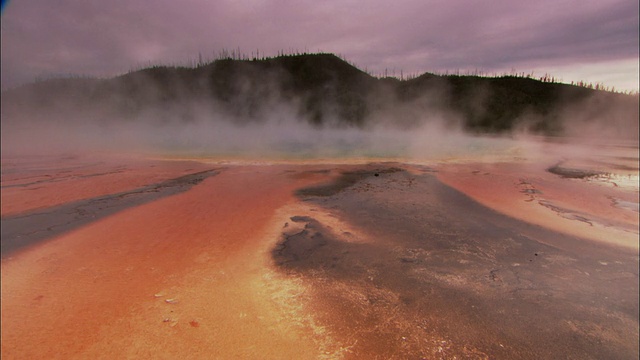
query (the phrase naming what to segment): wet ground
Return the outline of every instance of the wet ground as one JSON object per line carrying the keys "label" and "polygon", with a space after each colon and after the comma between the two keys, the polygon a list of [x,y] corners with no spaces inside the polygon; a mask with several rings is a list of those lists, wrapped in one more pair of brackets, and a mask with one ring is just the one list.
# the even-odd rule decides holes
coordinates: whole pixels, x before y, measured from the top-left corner
{"label": "wet ground", "polygon": [[[638,246],[637,157],[622,158],[624,171],[611,174],[595,165],[554,157],[540,162],[516,158],[509,162],[372,163],[264,164],[239,165],[202,161],[61,159],[2,163],[2,358],[149,358],[452,359],[456,358],[527,359],[634,359],[638,357]],[[580,171],[585,177],[562,176]]]}
{"label": "wet ground", "polygon": [[[206,178],[215,174],[216,170],[207,170],[186,175],[142,187],[113,194],[80,200],[48,208],[10,216],[4,216],[0,219],[2,240],[0,244],[2,257],[9,256],[19,250],[39,242],[59,235],[118,212],[131,207],[137,206],[186,191]],[[34,185],[30,183],[22,186]]]}
{"label": "wet ground", "polygon": [[[309,286],[317,318],[340,338],[346,349],[347,358],[405,358],[578,359],[636,359],[638,355],[638,253],[627,249],[601,244],[554,232],[494,212],[438,181],[430,168],[423,167],[411,173],[391,164],[346,172],[333,183],[299,190],[297,195],[312,208],[311,212],[290,217],[283,227],[281,241],[272,253],[275,264],[287,274],[302,277]],[[358,234],[341,230],[313,216],[314,212],[325,212],[360,229]]]}

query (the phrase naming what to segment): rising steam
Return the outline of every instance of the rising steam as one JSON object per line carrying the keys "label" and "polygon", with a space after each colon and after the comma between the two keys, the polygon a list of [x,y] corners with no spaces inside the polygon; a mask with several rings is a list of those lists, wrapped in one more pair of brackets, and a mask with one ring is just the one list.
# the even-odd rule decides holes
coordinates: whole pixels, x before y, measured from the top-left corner
{"label": "rising steam", "polygon": [[[312,103],[307,95],[290,90],[285,91],[281,81],[291,75],[279,70],[259,71],[245,66],[243,72],[225,80],[223,96],[212,97],[208,90],[196,90],[177,72],[161,82],[154,75],[134,74],[134,81],[98,92],[94,86],[99,80],[89,80],[77,86],[62,82],[39,86],[26,86],[3,99],[2,122],[2,156],[46,154],[84,154],[93,152],[142,153],[163,155],[287,159],[340,158],[352,157],[422,159],[465,156],[534,148],[523,144],[522,139],[541,128],[555,130],[554,126],[570,138],[621,140],[638,145],[638,96],[597,94],[547,111],[545,115],[525,113],[510,121],[518,125],[507,131],[501,131],[500,136],[477,136],[469,133],[467,117],[481,117],[495,110],[489,101],[493,95],[492,90],[482,85],[473,87],[462,106],[456,106],[450,85],[439,79],[432,80],[427,87],[400,92],[394,90],[397,82],[389,80],[369,91],[373,82],[354,69],[341,69],[352,82],[361,82],[366,112],[359,112],[358,122],[344,122],[344,109],[359,111],[352,103],[361,98],[345,92],[352,85],[338,82],[338,90],[319,97],[323,104]],[[314,122],[311,115],[300,110],[309,108],[310,102],[324,114],[321,122]]]}

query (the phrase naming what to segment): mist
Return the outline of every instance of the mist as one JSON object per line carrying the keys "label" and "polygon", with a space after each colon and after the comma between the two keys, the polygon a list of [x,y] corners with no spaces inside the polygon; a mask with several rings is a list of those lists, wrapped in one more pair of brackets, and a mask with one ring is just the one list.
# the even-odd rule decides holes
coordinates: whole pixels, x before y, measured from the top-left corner
{"label": "mist", "polygon": [[[445,123],[443,119],[431,117],[420,124],[408,129],[380,123],[365,129],[354,127],[318,127],[300,120],[293,112],[284,109],[277,113],[266,114],[263,121],[237,124],[221,115],[206,115],[185,123],[178,120],[157,124],[152,117],[131,122],[118,121],[101,123],[69,118],[50,122],[36,121],[13,124],[2,123],[2,157],[51,155],[84,156],[111,154],[131,156],[150,156],[223,159],[251,161],[324,160],[328,161],[363,160],[415,161],[480,159],[484,157],[492,159],[535,156],[541,152],[538,144],[542,138],[522,132],[497,135],[481,135],[469,133]],[[578,144],[584,144],[581,137],[567,138]]]}
{"label": "mist", "polygon": [[47,121],[37,120],[24,120],[18,123],[2,121],[2,155],[11,156],[47,154],[84,154],[94,152],[132,153],[185,156],[228,156],[238,158],[287,159],[340,158],[352,157],[393,158],[441,156],[455,153],[475,141],[473,137],[446,126],[437,118],[411,129],[394,128],[388,125],[378,124],[366,129],[354,127],[315,126],[298,118],[292,109],[283,108],[266,115],[259,121],[234,121],[222,114],[202,113],[186,122],[177,119],[159,122],[152,116],[141,117],[132,122],[116,121],[96,123],[90,119],[69,117]]}
{"label": "mist", "polygon": [[[33,84],[2,93],[2,157],[33,155],[112,153],[118,154],[276,160],[344,159],[350,158],[419,160],[476,158],[484,156],[525,156],[539,148],[533,144],[542,135],[562,136],[565,140],[580,143],[597,140],[638,145],[638,96],[591,91],[567,86],[559,90],[550,83],[542,105],[519,105],[520,98],[514,98],[513,104],[505,103],[524,81],[530,87],[532,79],[483,80],[476,77],[443,77],[427,75],[411,80],[374,78],[331,55],[310,55],[253,61],[224,61],[193,69],[152,68],[111,79],[59,79]],[[503,81],[499,87],[490,81]]]}

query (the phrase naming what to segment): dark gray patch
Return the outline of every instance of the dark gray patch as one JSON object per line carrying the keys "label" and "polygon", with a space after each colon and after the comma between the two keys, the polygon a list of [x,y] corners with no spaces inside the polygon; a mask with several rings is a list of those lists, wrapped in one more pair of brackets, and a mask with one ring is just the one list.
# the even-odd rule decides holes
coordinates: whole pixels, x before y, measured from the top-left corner
{"label": "dark gray patch", "polygon": [[207,178],[219,172],[215,170],[209,170],[186,175],[128,191],[78,201],[18,215],[1,218],[1,240],[0,245],[3,258],[19,250],[36,243],[72,230],[123,210],[127,208],[136,206],[183,192]]}
{"label": "dark gray patch", "polygon": [[[576,358],[636,358],[638,354],[637,338],[638,313],[638,256],[610,247],[563,235],[507,217],[487,209],[460,193],[444,185],[431,175],[413,175],[403,171],[396,171],[379,178],[364,176],[355,184],[323,197],[306,198],[367,232],[370,243],[351,243],[333,237],[328,229],[311,217],[295,217],[305,228],[296,234],[284,235],[272,255],[283,271],[303,276],[314,286],[319,320],[325,318],[336,333],[347,334],[358,340],[351,350],[354,357],[431,358],[442,348],[448,357],[466,358],[476,353],[499,359]],[[566,323],[584,324],[584,332],[571,329]],[[354,293],[335,291],[345,285]],[[429,339],[445,339],[447,344],[436,342]]]}
{"label": "dark gray patch", "polygon": [[578,169],[562,167],[559,164],[554,166],[547,169],[548,172],[558,175],[564,178],[582,179],[585,178],[593,177],[597,176],[606,175],[607,173],[599,171],[582,169]]}
{"label": "dark gray patch", "polygon": [[296,195],[300,197],[326,197],[334,195],[352,186],[362,180],[372,176],[377,177],[385,174],[389,174],[403,170],[396,167],[388,167],[388,168],[365,170],[350,171],[344,172],[335,180],[327,184],[303,188],[296,191]]}

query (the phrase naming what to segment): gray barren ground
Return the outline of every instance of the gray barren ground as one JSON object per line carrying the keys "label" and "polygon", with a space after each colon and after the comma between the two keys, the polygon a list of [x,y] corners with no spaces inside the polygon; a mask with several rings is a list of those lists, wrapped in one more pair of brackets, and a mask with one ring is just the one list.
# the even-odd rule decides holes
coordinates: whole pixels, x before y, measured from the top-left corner
{"label": "gray barren ground", "polygon": [[420,174],[385,165],[345,173],[332,184],[302,190],[297,194],[305,201],[323,209],[363,230],[369,239],[365,242],[349,242],[350,233],[339,234],[311,216],[295,216],[290,219],[300,230],[284,229],[281,241],[272,253],[275,262],[284,272],[304,278],[312,290],[311,299],[318,319],[340,338],[353,358],[474,358],[519,359],[561,358],[572,359],[638,359],[638,253],[560,234],[504,216],[486,208],[438,181],[427,167]]}

